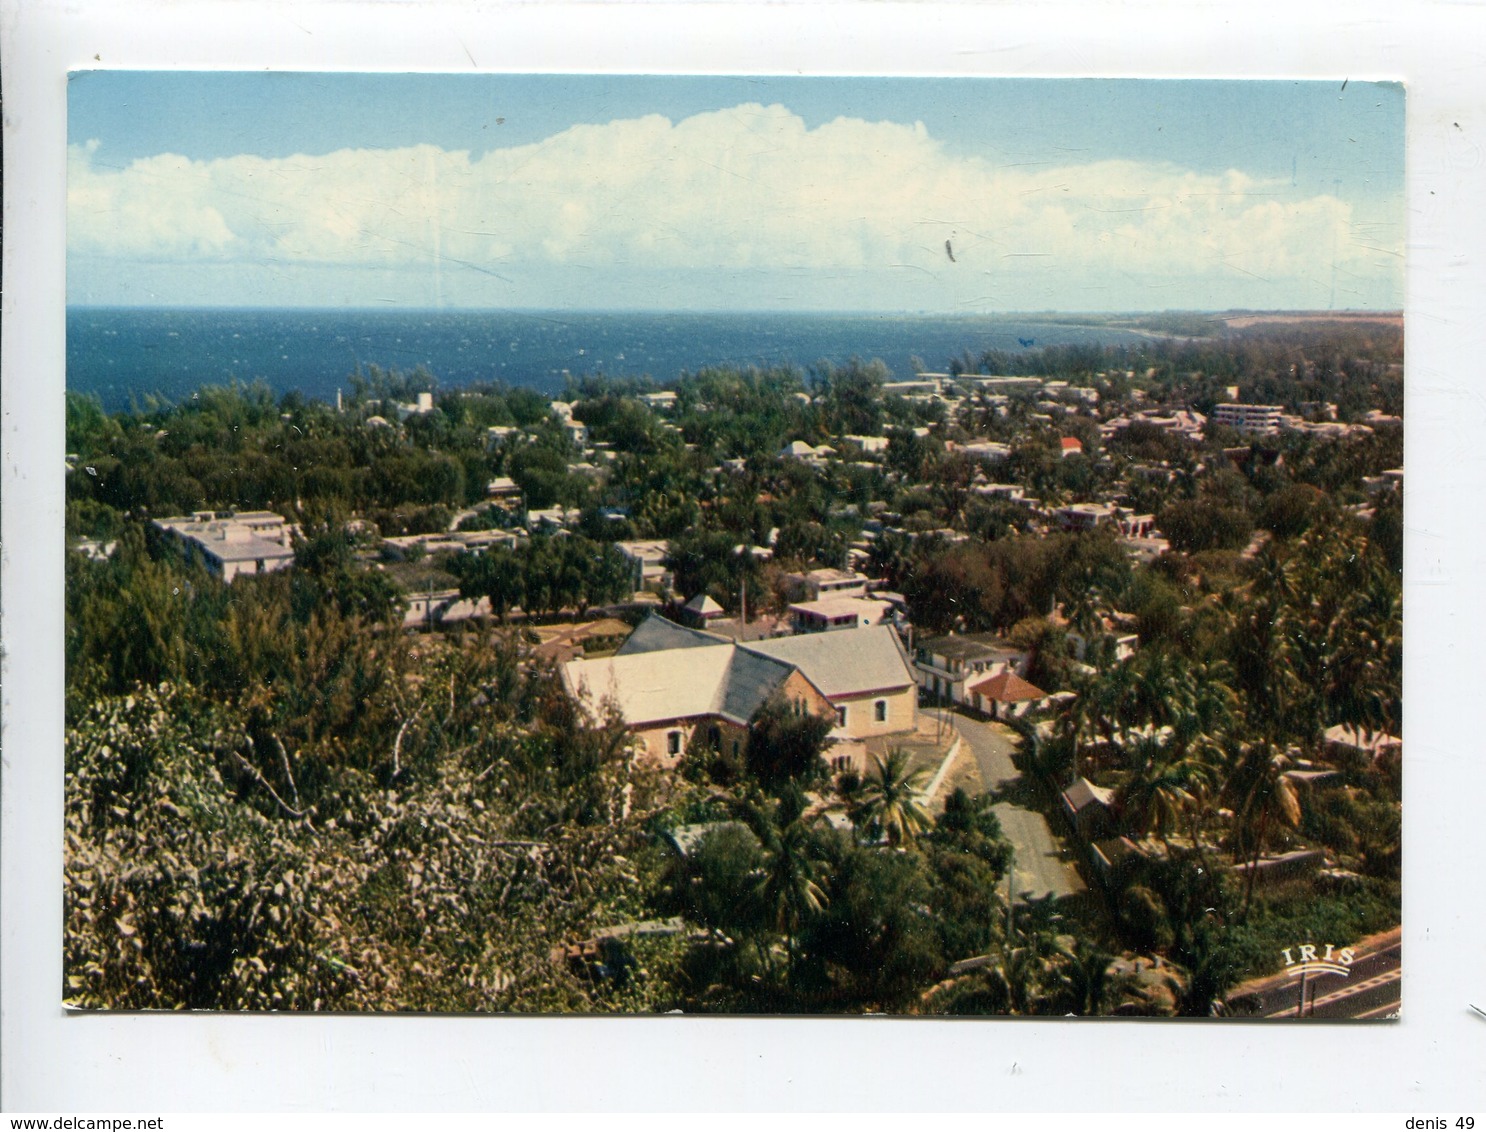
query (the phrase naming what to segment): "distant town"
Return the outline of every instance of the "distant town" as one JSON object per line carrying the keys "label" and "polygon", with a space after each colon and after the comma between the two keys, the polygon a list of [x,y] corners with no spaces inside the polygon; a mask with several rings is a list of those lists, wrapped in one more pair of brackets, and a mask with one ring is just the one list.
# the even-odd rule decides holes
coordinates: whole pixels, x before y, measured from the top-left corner
{"label": "distant town", "polygon": [[443,389],[432,372],[359,369],[330,403],[243,383],[113,414],[78,393],[67,401],[67,811],[65,1000],[86,1008],[1066,1015],[1385,1018],[1399,1012],[1402,727],[1403,341],[1397,316],[1238,317],[1125,345],[990,351],[901,375],[874,361],[767,369],[705,368],[668,380],[574,377],[560,399],[504,384]]}

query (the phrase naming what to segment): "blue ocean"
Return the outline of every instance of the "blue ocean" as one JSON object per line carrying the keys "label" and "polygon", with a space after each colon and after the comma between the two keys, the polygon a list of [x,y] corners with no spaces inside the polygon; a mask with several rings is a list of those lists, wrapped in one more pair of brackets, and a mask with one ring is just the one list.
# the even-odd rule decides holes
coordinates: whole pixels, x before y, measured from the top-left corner
{"label": "blue ocean", "polygon": [[263,379],[278,393],[294,390],[329,402],[359,368],[409,371],[421,365],[433,373],[442,388],[497,381],[556,393],[570,376],[650,377],[661,384],[710,365],[841,364],[853,357],[883,360],[897,378],[910,378],[918,367],[942,372],[952,359],[993,349],[1019,351],[1048,345],[1135,342],[1127,332],[1009,316],[942,316],[761,313],[663,313],[456,311],[69,308],[67,315],[67,380],[69,389],[96,395],[110,412],[126,409],[152,395],[176,403],[203,385]]}

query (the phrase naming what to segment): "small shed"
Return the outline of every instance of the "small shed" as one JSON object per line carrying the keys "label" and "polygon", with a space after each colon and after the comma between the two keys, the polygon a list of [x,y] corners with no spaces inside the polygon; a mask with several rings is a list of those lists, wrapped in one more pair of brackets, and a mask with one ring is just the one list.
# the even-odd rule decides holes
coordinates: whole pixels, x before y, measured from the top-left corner
{"label": "small shed", "polygon": [[1095,869],[1104,880],[1108,881],[1122,862],[1133,857],[1139,857],[1144,855],[1139,846],[1128,837],[1121,836],[1096,842],[1090,846],[1090,858]]}
{"label": "small shed", "polygon": [[704,592],[700,592],[684,605],[682,611],[685,617],[695,625],[705,628],[711,621],[723,616],[725,612],[721,605]]}
{"label": "small shed", "polygon": [[1063,808],[1075,832],[1086,842],[1092,843],[1112,836],[1116,831],[1113,809],[1114,791],[1096,785],[1087,779],[1080,776],[1061,796]]}

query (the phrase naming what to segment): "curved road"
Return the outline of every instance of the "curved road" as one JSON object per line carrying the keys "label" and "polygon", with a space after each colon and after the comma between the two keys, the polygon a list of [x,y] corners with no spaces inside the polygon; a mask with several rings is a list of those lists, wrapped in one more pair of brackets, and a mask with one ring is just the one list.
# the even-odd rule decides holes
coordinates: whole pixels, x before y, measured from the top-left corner
{"label": "curved road", "polygon": [[[1329,977],[1308,981],[1305,1017],[1340,1019],[1373,1019],[1394,1017],[1399,1013],[1401,982],[1401,932],[1395,928],[1356,943],[1357,955],[1347,978]],[[1014,890],[1019,903],[1031,898],[1071,896],[1087,889],[1075,867],[1073,854],[1053,832],[1043,814],[1004,800],[992,807],[1015,850]],[[976,759],[987,792],[1001,793],[1020,776],[1011,758],[1015,742],[1004,728],[951,712],[926,709],[955,727]],[[1227,998],[1249,997],[1252,1013],[1262,1017],[1296,1017],[1299,984],[1282,972],[1232,988]]]}
{"label": "curved road", "polygon": [[[1013,887],[1018,902],[1031,898],[1070,896],[1085,891],[1086,887],[1076,869],[1073,855],[1053,832],[1043,814],[1003,800],[992,806],[1003,832],[1015,849]],[[986,790],[993,794],[1001,791],[1020,776],[1011,758],[1015,743],[998,726],[946,711],[941,716],[956,728],[977,761]]]}

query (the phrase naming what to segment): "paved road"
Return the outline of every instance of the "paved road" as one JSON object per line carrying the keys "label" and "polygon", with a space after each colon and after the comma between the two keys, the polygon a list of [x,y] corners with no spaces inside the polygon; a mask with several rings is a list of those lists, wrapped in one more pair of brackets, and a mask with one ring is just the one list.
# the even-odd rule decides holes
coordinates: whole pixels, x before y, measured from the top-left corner
{"label": "paved road", "polygon": [[[1013,883],[1018,900],[1054,895],[1060,897],[1082,892],[1086,888],[1075,867],[1073,855],[1053,832],[1043,814],[1008,802],[1001,802],[992,806],[1004,833],[1015,849],[1015,872]],[[977,760],[985,788],[993,793],[1004,788],[1020,775],[1011,759],[1014,743],[993,725],[962,716],[945,713]]]}
{"label": "paved road", "polygon": [[[1336,1019],[1366,1019],[1390,1017],[1401,1010],[1401,932],[1395,929],[1360,942],[1357,946],[1357,956],[1347,976],[1325,975],[1307,980],[1305,1017]],[[1228,995],[1230,1002],[1247,993],[1257,1000],[1257,1014],[1269,1018],[1295,1018],[1299,1002],[1299,981],[1282,973],[1236,987]]]}

